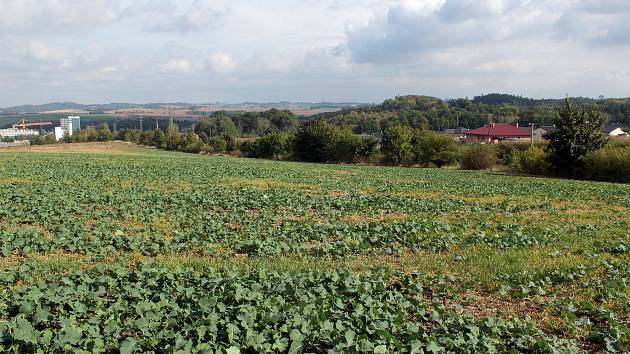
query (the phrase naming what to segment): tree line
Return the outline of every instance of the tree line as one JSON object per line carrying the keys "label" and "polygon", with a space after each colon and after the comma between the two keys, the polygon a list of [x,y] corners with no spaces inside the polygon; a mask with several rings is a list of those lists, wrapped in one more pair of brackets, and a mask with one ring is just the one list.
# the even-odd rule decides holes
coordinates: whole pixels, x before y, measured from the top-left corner
{"label": "tree line", "polygon": [[[347,109],[337,112],[322,114],[317,117],[333,124],[349,128],[356,134],[382,131],[392,126],[399,125],[438,131],[455,127],[476,128],[491,122],[527,125],[531,123],[538,125],[552,125],[559,109],[563,107],[564,101],[553,99],[535,99],[503,94],[492,94],[475,97],[472,99],[464,98],[445,100],[427,96],[400,96],[386,100],[381,104]],[[576,98],[571,101],[579,107],[593,107],[604,115],[606,121],[630,125],[630,99],[602,99]]]}
{"label": "tree line", "polygon": [[[393,123],[382,131],[382,135],[357,134],[349,126],[325,119],[312,120],[298,124],[295,116],[287,111],[278,111],[233,115],[217,113],[203,119],[191,129],[180,131],[177,125],[171,123],[165,131],[159,128],[143,131],[136,129],[124,128],[113,131],[105,124],[76,131],[72,136],[65,136],[63,142],[83,142],[121,140],[162,149],[196,153],[224,153],[253,158],[279,159],[325,163],[362,163],[404,166],[439,167],[450,165],[468,169],[489,169],[498,164],[511,167],[515,172],[539,175],[630,182],[630,144],[609,143],[601,131],[607,117],[595,108],[580,109],[567,99],[563,108],[557,111],[553,122],[557,129],[547,136],[547,141],[532,146],[528,143],[503,143],[495,145],[463,144],[454,140],[450,136],[429,130],[426,126]],[[242,137],[244,131],[252,132],[260,120],[266,120],[261,136]],[[32,137],[32,144],[55,143],[53,135]],[[234,117],[240,119],[241,125],[234,123]]]}

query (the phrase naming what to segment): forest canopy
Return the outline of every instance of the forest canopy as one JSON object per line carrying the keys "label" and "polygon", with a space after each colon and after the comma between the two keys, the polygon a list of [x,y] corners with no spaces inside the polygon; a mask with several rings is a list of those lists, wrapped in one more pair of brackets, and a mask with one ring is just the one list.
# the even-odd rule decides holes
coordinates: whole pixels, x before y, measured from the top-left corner
{"label": "forest canopy", "polygon": [[[539,125],[552,125],[559,109],[564,105],[564,99],[535,99],[505,94],[489,94],[475,97],[472,99],[464,98],[444,100],[435,97],[411,95],[401,96],[386,100],[381,104],[348,109],[337,112],[322,114],[317,117],[333,124],[349,128],[355,133],[359,134],[385,130],[390,126],[403,125],[422,129],[441,130],[459,127],[476,128],[491,122],[517,124],[526,126],[532,123]],[[630,125],[630,99],[595,99],[578,97],[571,100],[578,106],[592,108],[606,115],[607,121],[626,125]]]}

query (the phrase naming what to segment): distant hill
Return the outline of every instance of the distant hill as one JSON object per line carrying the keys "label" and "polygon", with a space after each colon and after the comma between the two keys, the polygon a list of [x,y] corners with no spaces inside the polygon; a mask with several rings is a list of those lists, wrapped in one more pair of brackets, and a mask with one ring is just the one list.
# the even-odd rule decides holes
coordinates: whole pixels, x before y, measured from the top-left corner
{"label": "distant hill", "polygon": [[85,105],[72,102],[55,102],[36,105],[22,105],[5,108],[0,108],[0,114],[19,114],[23,113],[27,114],[31,114],[54,111],[71,109],[87,111],[103,111],[130,108],[138,105],[127,103],[92,104]]}
{"label": "distant hill", "polygon": [[[37,114],[43,117],[43,113],[66,110],[82,110],[90,113],[95,120],[100,119],[107,122],[117,118],[150,117],[156,119],[168,117],[171,113],[176,118],[188,118],[197,119],[219,111],[234,112],[265,112],[273,109],[290,111],[302,120],[322,119],[340,126],[348,127],[356,133],[367,133],[382,130],[390,126],[400,124],[420,128],[439,130],[458,127],[475,128],[491,122],[527,125],[531,123],[540,124],[552,124],[558,110],[564,103],[564,99],[538,99],[499,93],[490,93],[471,98],[443,99],[429,96],[415,95],[398,96],[376,105],[353,102],[281,102],[259,103],[254,102],[232,103],[216,103],[193,104],[179,102],[175,103],[152,103],[140,104],[130,103],[80,104],[72,102],[59,102],[36,105],[24,105],[0,109],[0,114],[4,120],[0,120],[0,125],[5,126],[17,119],[21,118],[21,114]],[[576,97],[572,99],[575,104],[586,107],[591,106],[607,115],[609,123],[619,123],[625,126],[630,126],[630,98],[595,98]],[[175,110],[170,110],[167,106],[174,106]],[[104,114],[108,117],[97,117]]]}
{"label": "distant hill", "polygon": [[[369,133],[385,129],[394,125],[407,125],[413,127],[440,131],[449,128],[463,127],[468,128],[476,128],[491,122],[527,125],[531,123],[538,124],[552,124],[557,113],[564,103],[564,99],[536,99],[506,94],[494,93],[475,97],[472,99],[464,98],[444,100],[436,97],[415,95],[399,96],[386,100],[381,104],[350,108],[337,112],[320,114],[317,118],[325,120],[336,125],[350,128],[356,133]],[[607,115],[609,122],[616,122],[626,126],[630,126],[630,98],[608,99],[599,99],[576,97],[571,99],[577,106],[591,107]]]}
{"label": "distant hill", "polygon": [[181,102],[169,103],[146,103],[142,104],[132,103],[85,104],[81,104],[73,102],[54,102],[45,104],[31,105],[22,105],[4,108],[0,108],[0,114],[35,114],[54,111],[67,110],[81,110],[96,113],[102,113],[108,111],[122,110],[134,108],[155,109],[170,106],[181,108],[186,108],[193,111],[202,108],[217,110],[237,111],[241,110],[246,111],[250,110],[261,111],[272,109],[301,109],[305,110],[326,109],[340,109],[346,107],[358,107],[366,104],[355,102],[343,102],[339,103],[327,102],[271,102],[267,103],[251,102],[235,103],[231,104],[219,103],[194,104]]}

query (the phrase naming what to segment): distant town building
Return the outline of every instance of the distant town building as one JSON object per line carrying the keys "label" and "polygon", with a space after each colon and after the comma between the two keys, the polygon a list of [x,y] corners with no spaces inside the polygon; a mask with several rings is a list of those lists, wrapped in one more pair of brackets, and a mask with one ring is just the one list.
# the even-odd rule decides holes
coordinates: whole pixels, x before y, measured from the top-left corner
{"label": "distant town building", "polygon": [[466,136],[465,141],[469,143],[485,143],[492,144],[507,140],[525,141],[529,141],[531,137],[531,132],[525,129],[519,128],[508,124],[498,123],[491,123],[482,127],[465,131]]}
{"label": "distant town building", "polygon": [[55,138],[58,141],[62,139],[65,135],[72,136],[75,131],[79,130],[81,125],[80,122],[80,116],[69,116],[66,118],[60,118],[60,126],[54,128]]}
{"label": "distant town building", "polygon": [[58,141],[63,139],[66,132],[64,128],[60,126],[58,127],[54,127],[55,140],[57,140]]}
{"label": "distant town building", "polygon": [[66,118],[61,118],[60,123],[61,127],[71,136],[75,131],[79,130],[81,126],[80,121],[80,116],[69,116]]}
{"label": "distant town building", "polygon": [[32,136],[39,135],[39,132],[35,130],[23,129],[13,128],[10,128],[6,129],[0,129],[0,137],[3,138],[13,138],[25,136]]}

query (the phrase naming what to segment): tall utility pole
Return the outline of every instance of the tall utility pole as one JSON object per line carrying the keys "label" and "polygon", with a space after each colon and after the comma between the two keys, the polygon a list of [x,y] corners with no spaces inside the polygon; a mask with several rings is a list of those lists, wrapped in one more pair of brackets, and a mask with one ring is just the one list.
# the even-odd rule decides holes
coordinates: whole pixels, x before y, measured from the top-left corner
{"label": "tall utility pole", "polygon": [[142,134],[143,130],[143,116],[140,116],[140,131]]}
{"label": "tall utility pole", "polygon": [[532,123],[534,122],[530,123],[531,138],[530,139],[530,145],[533,146],[534,142],[534,123]]}

